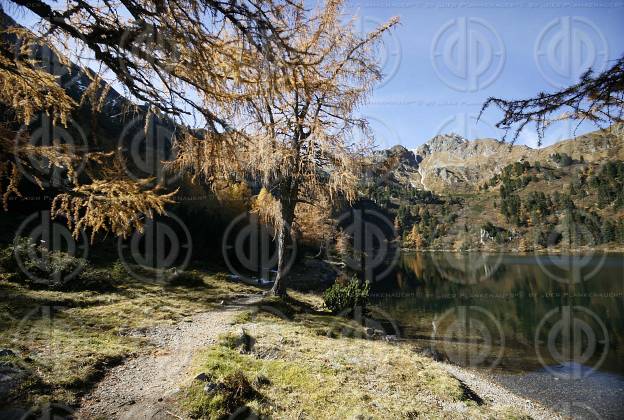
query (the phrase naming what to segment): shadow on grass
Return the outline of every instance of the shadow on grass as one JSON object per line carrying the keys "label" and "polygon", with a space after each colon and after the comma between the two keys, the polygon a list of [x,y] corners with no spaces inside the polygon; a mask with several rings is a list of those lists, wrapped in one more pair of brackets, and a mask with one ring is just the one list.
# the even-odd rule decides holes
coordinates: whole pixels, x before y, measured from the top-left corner
{"label": "shadow on grass", "polygon": [[268,296],[262,299],[260,303],[253,305],[258,307],[261,313],[262,312],[272,313],[285,319],[293,320],[296,315],[328,315],[327,312],[319,310],[313,305],[307,302],[295,298],[289,295],[284,297]]}

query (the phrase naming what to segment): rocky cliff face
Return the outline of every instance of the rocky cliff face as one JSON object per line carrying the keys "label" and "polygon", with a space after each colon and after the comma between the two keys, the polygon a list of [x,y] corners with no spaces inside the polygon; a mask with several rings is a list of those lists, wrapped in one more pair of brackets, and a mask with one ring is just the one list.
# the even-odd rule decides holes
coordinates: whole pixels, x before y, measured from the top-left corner
{"label": "rocky cliff face", "polygon": [[400,146],[378,152],[374,159],[378,168],[383,167],[382,171],[384,179],[413,187],[438,193],[455,192],[468,192],[477,190],[480,185],[502,171],[505,166],[518,161],[527,160],[531,162],[540,161],[547,164],[554,153],[565,153],[576,159],[582,158],[587,161],[599,161],[607,159],[624,159],[624,131],[621,126],[605,130],[601,130],[557,143],[551,146],[539,149],[535,149],[522,145],[512,145],[492,139],[467,140],[456,134],[439,135],[412,151]]}

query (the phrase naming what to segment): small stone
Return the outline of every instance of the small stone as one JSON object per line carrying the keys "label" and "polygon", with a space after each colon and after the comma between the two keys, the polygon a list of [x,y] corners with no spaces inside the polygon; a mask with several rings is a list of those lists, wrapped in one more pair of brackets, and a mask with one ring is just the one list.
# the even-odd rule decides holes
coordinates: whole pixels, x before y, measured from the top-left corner
{"label": "small stone", "polygon": [[214,383],[207,383],[204,387],[203,389],[206,394],[212,394],[216,391],[217,387],[218,386]]}
{"label": "small stone", "polygon": [[0,350],[0,357],[12,356],[16,356],[16,355],[13,351],[9,349],[3,349],[5,348],[1,349]]}
{"label": "small stone", "polygon": [[201,373],[194,378],[194,379],[202,382],[208,382],[210,381],[210,377],[206,374],[205,373]]}

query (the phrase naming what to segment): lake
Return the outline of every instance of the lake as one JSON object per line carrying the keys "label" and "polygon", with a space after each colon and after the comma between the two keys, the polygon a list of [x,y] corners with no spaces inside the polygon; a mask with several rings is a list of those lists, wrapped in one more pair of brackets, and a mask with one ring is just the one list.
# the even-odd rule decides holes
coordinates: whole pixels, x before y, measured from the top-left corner
{"label": "lake", "polygon": [[[482,370],[507,385],[550,405],[563,393],[569,396],[578,387],[578,399],[590,398],[587,387],[600,387],[602,400],[584,404],[590,414],[597,413],[604,417],[615,418],[620,415],[624,388],[624,254],[522,255],[436,252],[432,253],[402,253],[383,278],[377,278],[372,287],[373,304],[372,315],[402,339],[410,339],[423,349],[456,364]],[[579,410],[571,407],[573,413]]]}

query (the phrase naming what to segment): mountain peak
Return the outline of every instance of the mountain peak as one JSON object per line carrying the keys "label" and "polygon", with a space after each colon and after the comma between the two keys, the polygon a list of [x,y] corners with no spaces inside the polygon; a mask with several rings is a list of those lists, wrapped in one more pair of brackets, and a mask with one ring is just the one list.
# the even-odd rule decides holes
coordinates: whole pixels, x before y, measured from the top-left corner
{"label": "mountain peak", "polygon": [[427,144],[432,148],[447,148],[468,143],[469,141],[463,137],[455,133],[451,133],[447,134],[439,134],[433,137]]}
{"label": "mountain peak", "polygon": [[441,134],[435,136],[415,150],[415,154],[423,157],[432,153],[439,152],[452,151],[465,146],[469,141],[460,135],[453,133]]}

